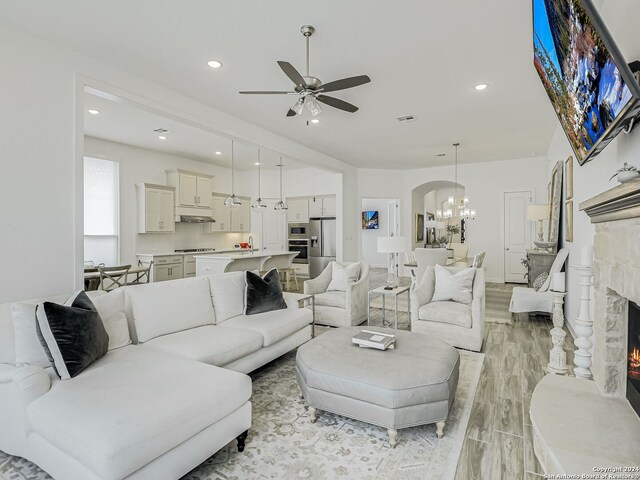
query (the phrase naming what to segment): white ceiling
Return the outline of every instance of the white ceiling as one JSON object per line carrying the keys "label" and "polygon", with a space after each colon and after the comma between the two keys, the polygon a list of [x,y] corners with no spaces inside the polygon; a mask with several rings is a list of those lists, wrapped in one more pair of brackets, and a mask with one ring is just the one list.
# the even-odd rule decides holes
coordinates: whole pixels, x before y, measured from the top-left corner
{"label": "white ceiling", "polygon": [[[85,92],[84,99],[85,112],[84,117],[85,135],[187,158],[231,168],[231,140],[222,136],[147,111],[117,99],[111,100]],[[242,170],[253,170],[258,159],[258,146],[236,141],[234,141],[234,158],[235,168]],[[275,152],[260,148],[260,161],[264,169],[275,168],[281,157]],[[282,161],[286,169],[301,168],[305,166],[283,156]],[[159,128],[169,130],[166,140],[159,140],[159,134],[153,131]],[[89,110],[99,110],[99,115],[90,114]],[[222,153],[216,156],[216,150]]]}
{"label": "white ceiling", "polygon": [[[434,157],[438,152],[452,153],[452,142],[461,141],[460,160],[466,162],[519,158],[545,152],[557,122],[532,65],[530,2],[508,0],[462,1],[440,0],[405,0],[401,2],[360,0],[326,0],[317,5],[290,0],[275,0],[160,2],[153,0],[61,0],[54,2],[25,0],[0,3],[0,20],[160,84],[358,167],[409,168],[449,163],[452,157]],[[266,89],[285,90],[292,86],[275,62],[286,59],[302,71],[304,66],[304,41],[298,27],[309,22],[317,28],[311,40],[311,74],[325,82],[365,73],[373,79],[370,84],[333,94],[360,107],[358,113],[350,114],[324,106],[320,124],[309,128],[301,118],[284,117],[294,98],[290,96],[240,96],[238,90]],[[400,125],[394,117],[415,114],[416,122]],[[209,59],[221,60],[225,66],[217,71],[205,65]],[[491,85],[483,93],[473,90],[478,82]]]}

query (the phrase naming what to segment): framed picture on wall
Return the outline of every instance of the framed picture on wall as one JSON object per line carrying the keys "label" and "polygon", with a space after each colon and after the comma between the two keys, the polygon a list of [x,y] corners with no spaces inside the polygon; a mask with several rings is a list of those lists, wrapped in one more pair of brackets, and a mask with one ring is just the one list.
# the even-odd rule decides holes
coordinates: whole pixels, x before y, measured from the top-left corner
{"label": "framed picture on wall", "polygon": [[565,226],[566,242],[573,242],[573,200],[570,200],[565,203]]}
{"label": "framed picture on wall", "polygon": [[416,243],[425,241],[424,240],[424,235],[425,231],[424,224],[424,215],[420,213],[418,213],[417,212],[415,221],[416,231]]}
{"label": "framed picture on wall", "polygon": [[573,158],[571,155],[565,162],[565,199],[569,200],[573,198]]}

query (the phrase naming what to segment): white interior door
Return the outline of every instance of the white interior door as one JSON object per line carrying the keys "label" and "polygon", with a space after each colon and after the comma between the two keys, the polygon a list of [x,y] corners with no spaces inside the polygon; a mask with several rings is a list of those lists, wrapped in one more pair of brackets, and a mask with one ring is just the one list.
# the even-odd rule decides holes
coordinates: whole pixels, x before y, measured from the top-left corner
{"label": "white interior door", "polygon": [[505,231],[504,258],[504,266],[505,282],[526,283],[524,275],[526,270],[522,264],[522,259],[526,257],[526,249],[531,245],[531,227],[530,223],[527,219],[527,209],[532,200],[530,191],[524,191],[520,192],[508,192],[504,194],[504,227]]}

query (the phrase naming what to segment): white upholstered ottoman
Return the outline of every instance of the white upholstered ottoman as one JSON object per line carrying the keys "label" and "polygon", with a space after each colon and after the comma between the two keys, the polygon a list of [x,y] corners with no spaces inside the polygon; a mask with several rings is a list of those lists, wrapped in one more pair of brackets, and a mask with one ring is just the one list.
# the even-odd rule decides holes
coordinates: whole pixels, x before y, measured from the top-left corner
{"label": "white upholstered ottoman", "polygon": [[[315,422],[317,409],[334,413],[365,422],[387,428],[391,446],[395,448],[398,429],[432,423],[436,424],[438,438],[443,437],[445,424],[457,387],[460,359],[458,351],[449,345],[423,334],[403,331],[396,331],[396,348],[384,351],[359,347],[352,343],[352,338],[362,327],[332,329],[299,347],[296,359],[296,368],[298,384],[309,406],[311,421]],[[368,330],[389,333],[389,329],[367,326]]]}

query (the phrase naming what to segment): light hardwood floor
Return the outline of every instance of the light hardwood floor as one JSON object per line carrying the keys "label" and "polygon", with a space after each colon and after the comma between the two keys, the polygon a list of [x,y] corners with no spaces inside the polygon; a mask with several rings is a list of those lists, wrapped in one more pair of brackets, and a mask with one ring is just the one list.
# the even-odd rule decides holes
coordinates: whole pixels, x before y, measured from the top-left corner
{"label": "light hardwood floor", "polygon": [[[528,414],[531,395],[535,386],[545,374],[549,351],[552,345],[550,337],[551,321],[545,317],[533,317],[524,314],[515,316],[512,325],[485,323],[485,338],[482,351],[485,355],[483,367],[457,469],[455,480],[541,480],[544,474],[533,453],[531,421]],[[370,289],[383,285],[386,275],[386,269],[372,269],[370,280]],[[573,339],[567,331],[565,346],[570,375],[573,367]],[[399,312],[399,328],[408,330],[411,326],[407,312]],[[372,309],[371,322],[375,325],[382,325],[382,309]],[[402,284],[410,284],[409,278],[401,278]],[[387,320],[391,319],[394,313],[387,313]],[[511,288],[507,285],[499,288]]]}

